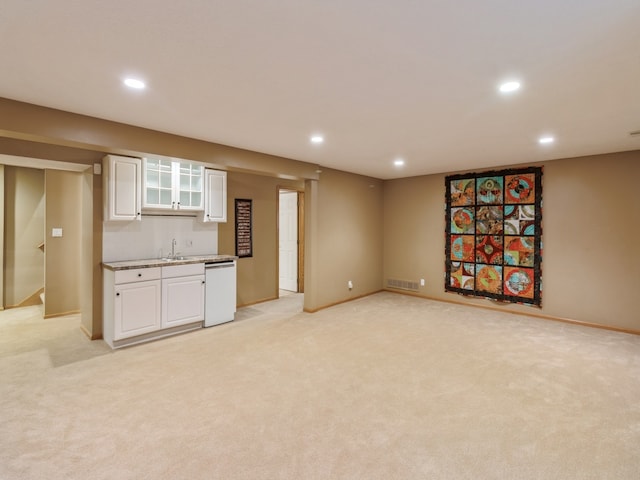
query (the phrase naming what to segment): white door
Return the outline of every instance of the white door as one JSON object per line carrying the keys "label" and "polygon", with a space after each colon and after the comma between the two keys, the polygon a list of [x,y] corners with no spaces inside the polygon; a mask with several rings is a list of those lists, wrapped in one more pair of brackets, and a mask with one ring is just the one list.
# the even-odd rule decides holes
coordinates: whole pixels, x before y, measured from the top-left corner
{"label": "white door", "polygon": [[279,195],[279,288],[285,290],[297,292],[298,264],[298,209],[297,192],[281,191]]}

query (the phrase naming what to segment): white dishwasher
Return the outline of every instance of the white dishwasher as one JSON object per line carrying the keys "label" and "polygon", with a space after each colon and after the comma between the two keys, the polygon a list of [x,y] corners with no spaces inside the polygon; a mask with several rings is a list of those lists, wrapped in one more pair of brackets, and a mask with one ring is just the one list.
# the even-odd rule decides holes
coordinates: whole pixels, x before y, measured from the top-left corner
{"label": "white dishwasher", "polygon": [[236,261],[221,261],[223,262],[205,263],[205,280],[206,284],[205,297],[205,312],[204,327],[209,327],[234,320],[236,309]]}

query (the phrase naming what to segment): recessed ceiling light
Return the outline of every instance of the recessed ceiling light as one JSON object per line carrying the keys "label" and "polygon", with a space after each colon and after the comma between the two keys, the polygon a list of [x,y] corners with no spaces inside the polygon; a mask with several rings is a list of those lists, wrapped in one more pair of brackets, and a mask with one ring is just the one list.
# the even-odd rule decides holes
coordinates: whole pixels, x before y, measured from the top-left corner
{"label": "recessed ceiling light", "polygon": [[499,88],[500,92],[505,93],[510,93],[519,90],[521,86],[520,82],[516,81],[511,81],[501,84]]}
{"label": "recessed ceiling light", "polygon": [[550,144],[554,142],[555,140],[555,138],[551,136],[543,136],[538,139],[538,142],[541,144]]}
{"label": "recessed ceiling light", "polygon": [[394,165],[397,167],[399,167],[404,166],[405,162],[403,159],[397,159],[394,161]]}
{"label": "recessed ceiling light", "polygon": [[129,87],[131,88],[138,89],[144,89],[147,85],[142,81],[138,79],[130,78],[128,78],[124,80],[124,84]]}
{"label": "recessed ceiling light", "polygon": [[314,135],[310,137],[310,141],[315,144],[320,144],[324,142],[324,137],[320,135]]}

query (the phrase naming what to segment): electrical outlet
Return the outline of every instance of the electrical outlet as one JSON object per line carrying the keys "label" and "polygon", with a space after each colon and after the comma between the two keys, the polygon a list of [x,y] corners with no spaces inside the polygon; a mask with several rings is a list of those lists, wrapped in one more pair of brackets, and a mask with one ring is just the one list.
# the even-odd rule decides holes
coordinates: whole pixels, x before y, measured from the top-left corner
{"label": "electrical outlet", "polygon": [[425,286],[425,279],[420,279],[420,286],[423,287]]}
{"label": "electrical outlet", "polygon": [[350,290],[353,289],[353,283],[350,279],[348,282],[348,287]]}

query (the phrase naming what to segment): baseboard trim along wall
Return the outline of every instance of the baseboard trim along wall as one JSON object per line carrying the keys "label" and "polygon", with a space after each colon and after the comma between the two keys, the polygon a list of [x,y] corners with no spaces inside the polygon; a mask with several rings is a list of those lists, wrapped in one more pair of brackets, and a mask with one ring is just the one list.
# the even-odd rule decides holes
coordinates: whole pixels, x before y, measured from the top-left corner
{"label": "baseboard trim along wall", "polygon": [[311,309],[305,308],[302,310],[306,313],[313,313],[338,305],[369,296],[374,294],[382,292],[382,290],[375,291],[360,295],[347,299],[340,301],[332,303],[317,308]]}
{"label": "baseboard trim along wall", "polygon": [[473,307],[513,314],[518,315],[522,315],[547,320],[600,329],[636,335],[640,335],[640,331],[636,330],[610,326],[581,321],[578,320],[530,312],[515,311],[488,305],[483,305],[471,304],[454,300],[448,300],[430,297],[406,291],[385,288],[384,290],[389,292],[401,294],[429,300]]}
{"label": "baseboard trim along wall", "polygon": [[60,317],[70,315],[81,314],[80,310],[74,310],[72,311],[64,312],[52,314],[45,315],[42,317],[46,319]]}
{"label": "baseboard trim along wall", "polygon": [[273,296],[275,297],[269,297],[250,302],[242,304],[238,304],[236,308],[241,308],[251,306],[262,303],[274,300],[276,300],[280,297],[276,296]]}
{"label": "baseboard trim along wall", "polygon": [[97,340],[99,340],[103,338],[102,334],[91,334],[84,325],[80,325],[80,328],[82,332],[86,335],[88,339],[92,341]]}

